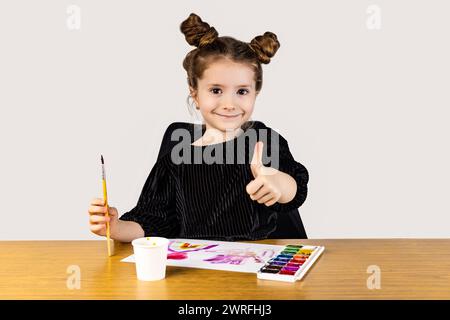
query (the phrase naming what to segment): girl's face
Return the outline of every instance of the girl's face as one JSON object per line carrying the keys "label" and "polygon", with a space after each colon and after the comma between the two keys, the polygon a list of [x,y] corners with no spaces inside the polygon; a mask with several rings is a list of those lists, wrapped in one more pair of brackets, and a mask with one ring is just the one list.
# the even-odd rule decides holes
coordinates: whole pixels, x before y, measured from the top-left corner
{"label": "girl's face", "polygon": [[205,70],[202,79],[198,79],[198,86],[197,91],[190,88],[192,97],[200,110],[206,125],[206,129],[217,129],[224,132],[237,129],[249,119],[253,111],[255,100],[257,95],[255,88],[254,72],[250,66],[241,63],[237,63],[225,58],[214,62]]}

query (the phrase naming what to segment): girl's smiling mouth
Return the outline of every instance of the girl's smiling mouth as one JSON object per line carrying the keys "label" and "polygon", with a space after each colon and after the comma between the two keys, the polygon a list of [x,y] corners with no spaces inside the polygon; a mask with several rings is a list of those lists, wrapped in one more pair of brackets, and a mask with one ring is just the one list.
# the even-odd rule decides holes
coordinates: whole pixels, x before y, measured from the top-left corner
{"label": "girl's smiling mouth", "polygon": [[225,115],[212,112],[214,113],[214,114],[226,119],[234,119],[242,115],[242,113],[231,115]]}

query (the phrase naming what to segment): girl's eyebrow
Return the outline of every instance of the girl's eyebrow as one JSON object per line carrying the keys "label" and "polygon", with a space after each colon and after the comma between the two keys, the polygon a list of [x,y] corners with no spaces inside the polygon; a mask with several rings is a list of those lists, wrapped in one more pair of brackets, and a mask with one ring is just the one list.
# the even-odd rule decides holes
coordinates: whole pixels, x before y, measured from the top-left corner
{"label": "girl's eyebrow", "polygon": [[[214,86],[223,87],[227,87],[220,84],[210,84],[207,86]],[[251,85],[247,84],[244,84],[236,86],[237,87],[251,87]]]}

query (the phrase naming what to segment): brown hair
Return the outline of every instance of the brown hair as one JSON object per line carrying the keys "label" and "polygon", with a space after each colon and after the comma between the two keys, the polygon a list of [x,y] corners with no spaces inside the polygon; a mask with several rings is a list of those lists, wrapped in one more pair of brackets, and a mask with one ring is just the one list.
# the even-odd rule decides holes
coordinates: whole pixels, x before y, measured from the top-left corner
{"label": "brown hair", "polygon": [[188,85],[197,91],[198,81],[211,63],[223,58],[228,58],[235,62],[248,64],[253,68],[255,76],[256,92],[260,91],[262,87],[262,79],[263,75],[261,63],[268,64],[279,48],[280,44],[275,34],[268,31],[261,35],[257,36],[248,43],[236,39],[228,36],[223,36],[219,37],[216,29],[205,22],[196,14],[191,13],[188,18],[181,23],[180,30],[185,36],[186,41],[191,45],[198,47],[188,53],[183,62],[183,66],[187,73],[187,77]]}

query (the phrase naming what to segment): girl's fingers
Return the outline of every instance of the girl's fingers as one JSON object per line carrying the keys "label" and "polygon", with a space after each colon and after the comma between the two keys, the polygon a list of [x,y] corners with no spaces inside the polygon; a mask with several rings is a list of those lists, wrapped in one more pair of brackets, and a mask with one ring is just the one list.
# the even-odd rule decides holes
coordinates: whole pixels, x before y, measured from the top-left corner
{"label": "girl's fingers", "polygon": [[277,202],[276,198],[272,198],[272,199],[266,202],[265,204],[266,206],[270,206],[276,203]]}
{"label": "girl's fingers", "polygon": [[90,223],[96,224],[101,223],[105,223],[110,221],[110,218],[108,217],[97,215],[91,215],[90,218]]}
{"label": "girl's fingers", "polygon": [[104,199],[100,198],[94,198],[93,200],[92,198],[91,205],[101,205],[101,206],[105,204],[105,203]]}
{"label": "girl's fingers", "polygon": [[269,193],[270,193],[270,190],[265,186],[261,187],[256,193],[251,194],[250,196],[252,200],[258,200]]}
{"label": "girl's fingers", "polygon": [[272,193],[268,193],[268,194],[260,198],[257,202],[261,204],[265,203],[274,198],[274,195]]}
{"label": "girl's fingers", "polygon": [[90,206],[88,211],[89,211],[90,214],[105,214],[107,210],[106,207],[107,206]]}
{"label": "girl's fingers", "polygon": [[251,195],[257,192],[263,185],[263,181],[260,179],[254,179],[256,180],[252,180],[246,187],[246,189],[247,193]]}
{"label": "girl's fingers", "polygon": [[106,226],[102,224],[103,225],[95,224],[90,226],[90,230],[95,233],[97,233],[101,231],[103,231],[103,229],[106,229]]}

